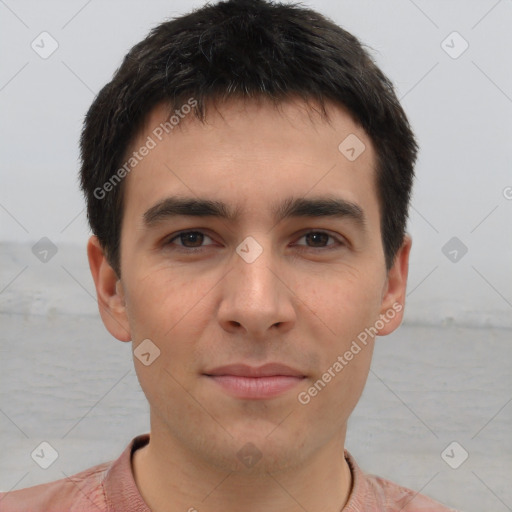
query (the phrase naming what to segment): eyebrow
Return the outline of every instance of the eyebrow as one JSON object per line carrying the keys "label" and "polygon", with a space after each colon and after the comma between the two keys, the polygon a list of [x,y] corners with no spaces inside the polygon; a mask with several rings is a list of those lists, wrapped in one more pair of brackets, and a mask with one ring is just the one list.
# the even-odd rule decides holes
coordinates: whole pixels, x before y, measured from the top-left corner
{"label": "eyebrow", "polygon": [[[339,197],[325,196],[307,199],[302,197],[298,198],[291,197],[278,204],[272,205],[271,212],[276,223],[289,218],[315,218],[319,217],[334,218],[347,218],[352,220],[365,231],[367,224],[367,220],[363,210],[358,204]],[[219,201],[201,198],[173,196],[164,199],[147,210],[143,216],[144,223],[148,228],[164,220],[179,216],[208,217],[221,218],[231,222],[236,221],[240,216],[240,208],[233,208],[225,203]]]}

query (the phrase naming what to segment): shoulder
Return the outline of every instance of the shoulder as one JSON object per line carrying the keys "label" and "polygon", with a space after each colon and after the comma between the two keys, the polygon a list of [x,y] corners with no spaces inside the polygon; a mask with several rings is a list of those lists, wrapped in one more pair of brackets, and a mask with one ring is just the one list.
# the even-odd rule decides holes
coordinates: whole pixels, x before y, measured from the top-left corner
{"label": "shoulder", "polygon": [[375,493],[375,498],[381,502],[387,512],[458,512],[454,509],[450,508],[427,496],[375,475],[365,475],[369,491]]}
{"label": "shoulder", "polygon": [[342,512],[354,512],[362,510],[366,512],[458,512],[420,493],[404,487],[377,475],[367,474],[361,470],[349,452],[345,449],[345,457],[350,467],[353,481],[352,490],[346,507]]}
{"label": "shoulder", "polygon": [[105,494],[102,483],[105,476],[113,462],[107,462],[95,466],[66,478],[48,483],[8,492],[0,493],[0,509],[4,512],[58,512],[62,511],[77,512],[95,510],[101,511],[107,510]]}

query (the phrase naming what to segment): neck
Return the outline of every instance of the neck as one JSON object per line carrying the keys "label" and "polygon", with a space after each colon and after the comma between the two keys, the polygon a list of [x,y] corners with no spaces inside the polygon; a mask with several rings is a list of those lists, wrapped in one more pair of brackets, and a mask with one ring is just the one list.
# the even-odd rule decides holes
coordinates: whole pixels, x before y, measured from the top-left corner
{"label": "neck", "polygon": [[262,472],[256,473],[225,470],[207,463],[186,451],[180,444],[163,430],[155,429],[152,425],[150,443],[134,452],[132,462],[135,482],[144,500],[153,512],[206,512],[222,510],[228,512],[243,510],[250,512],[264,510],[268,512],[340,512],[347,502],[351,487],[351,471],[344,457],[344,434],[322,446],[310,460],[304,460],[296,466],[277,472]]}

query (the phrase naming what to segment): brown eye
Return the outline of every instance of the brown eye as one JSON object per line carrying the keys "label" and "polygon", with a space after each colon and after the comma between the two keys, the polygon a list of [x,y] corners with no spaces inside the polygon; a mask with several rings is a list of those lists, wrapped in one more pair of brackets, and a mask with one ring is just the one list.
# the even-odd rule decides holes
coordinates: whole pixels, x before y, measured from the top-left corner
{"label": "brown eye", "polygon": [[[328,233],[321,231],[311,231],[302,235],[301,239],[305,239],[307,244],[306,249],[331,249],[339,246],[344,244],[339,240],[333,236]],[[335,243],[328,244],[329,239],[335,240]],[[304,244],[297,244],[301,246]]]}
{"label": "brown eye", "polygon": [[307,241],[310,242],[316,247],[317,247],[319,243],[321,247],[323,245],[328,243],[328,239],[331,237],[325,233],[321,232],[312,232],[305,235]]}
{"label": "brown eye", "polygon": [[204,239],[204,235],[200,232],[187,232],[179,235],[180,241],[184,244],[182,245],[188,246],[189,243],[192,244],[192,247],[199,247]]}
{"label": "brown eye", "polygon": [[165,243],[166,246],[171,245],[176,245],[179,250],[196,249],[203,249],[204,247],[202,244],[206,238],[212,240],[209,236],[200,231],[185,231],[178,233],[170,239]]}

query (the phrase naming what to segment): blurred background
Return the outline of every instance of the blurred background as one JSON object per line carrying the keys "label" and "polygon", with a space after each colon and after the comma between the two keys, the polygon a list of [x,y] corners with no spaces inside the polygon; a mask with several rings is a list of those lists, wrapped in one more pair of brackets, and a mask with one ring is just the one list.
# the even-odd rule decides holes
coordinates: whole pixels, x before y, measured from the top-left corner
{"label": "blurred background", "polygon": [[[512,9],[511,0],[388,0],[310,0],[302,3],[323,13],[359,38],[394,84],[421,146],[409,224],[413,242],[405,319],[400,330],[377,341],[373,366],[364,394],[349,423],[347,447],[363,469],[403,484],[464,511],[512,511],[512,369],[512,69],[510,65]],[[161,21],[203,5],[204,1],[70,1],[0,0],[0,149],[0,434],[4,448],[0,454],[0,490],[6,491],[57,479],[118,456],[134,435],[149,431],[148,407],[133,370],[130,346],[113,339],[101,324],[85,252],[89,230],[78,182],[78,141],[84,116],[95,95],[111,78],[127,51]],[[46,470],[30,456],[46,441],[57,455]]]}

